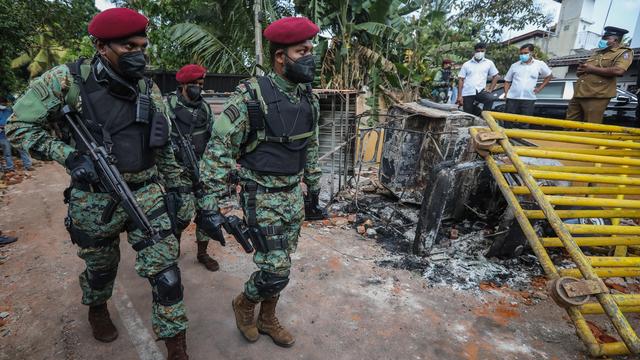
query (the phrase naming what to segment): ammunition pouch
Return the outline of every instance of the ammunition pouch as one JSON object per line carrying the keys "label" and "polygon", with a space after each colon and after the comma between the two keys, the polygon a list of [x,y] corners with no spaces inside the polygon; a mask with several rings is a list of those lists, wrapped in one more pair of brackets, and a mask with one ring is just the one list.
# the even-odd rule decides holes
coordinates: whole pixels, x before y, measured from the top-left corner
{"label": "ammunition pouch", "polygon": [[82,248],[90,248],[103,247],[111,245],[115,240],[116,242],[117,237],[103,238],[97,238],[91,237],[85,232],[75,226],[70,216],[67,216],[64,221],[65,227],[69,233],[72,243]]}
{"label": "ammunition pouch", "polygon": [[178,217],[178,213],[182,205],[181,197],[179,192],[175,192],[170,189],[164,196],[165,203],[167,208],[167,213],[171,222],[171,227],[175,235],[182,230],[178,223],[180,220]]}
{"label": "ammunition pouch", "polygon": [[169,139],[169,122],[161,112],[156,111],[153,116],[150,131],[149,148],[160,148],[164,146],[168,143]]}
{"label": "ammunition pouch", "polygon": [[247,200],[246,209],[248,232],[251,238],[253,245],[257,251],[266,253],[267,252],[277,250],[284,250],[288,248],[288,240],[283,236],[284,230],[282,226],[268,225],[270,226],[260,226],[257,222],[256,208],[257,204],[256,197],[257,193],[274,193],[290,191],[299,186],[297,183],[289,186],[274,188],[265,187],[253,181],[246,181],[243,189],[247,194]]}

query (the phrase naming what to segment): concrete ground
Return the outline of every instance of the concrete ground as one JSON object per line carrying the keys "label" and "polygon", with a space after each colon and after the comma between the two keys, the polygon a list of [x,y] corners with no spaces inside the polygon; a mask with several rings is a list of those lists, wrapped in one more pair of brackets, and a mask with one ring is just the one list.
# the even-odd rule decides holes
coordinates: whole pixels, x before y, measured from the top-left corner
{"label": "concrete ground", "polygon": [[[188,348],[191,359],[494,359],[585,359],[584,351],[564,312],[549,300],[528,306],[505,294],[480,291],[456,291],[443,287],[432,287],[417,274],[402,270],[379,267],[374,261],[387,255],[372,239],[364,239],[351,230],[308,226],[304,228],[294,263],[291,282],[283,294],[279,311],[281,322],[294,332],[298,341],[292,349],[281,349],[264,336],[255,344],[246,343],[236,329],[230,303],[254,268],[251,258],[231,239],[226,248],[212,245],[222,269],[215,273],[208,272],[196,262],[193,229],[184,237],[180,260],[190,321]],[[0,266],[0,311],[6,318],[0,321],[0,359],[162,359],[166,353],[164,344],[154,340],[150,324],[151,293],[147,280],[137,276],[133,270],[134,251],[123,241],[121,245],[122,255],[116,290],[109,306],[120,335],[114,343],[102,344],[93,339],[86,318],[88,309],[81,304],[77,276],[84,268],[63,226],[66,207],[62,201],[62,192],[69,180],[61,166],[46,164],[35,172],[32,178],[11,188],[3,198],[0,210],[0,229],[18,234],[19,242],[0,249],[3,262]]]}

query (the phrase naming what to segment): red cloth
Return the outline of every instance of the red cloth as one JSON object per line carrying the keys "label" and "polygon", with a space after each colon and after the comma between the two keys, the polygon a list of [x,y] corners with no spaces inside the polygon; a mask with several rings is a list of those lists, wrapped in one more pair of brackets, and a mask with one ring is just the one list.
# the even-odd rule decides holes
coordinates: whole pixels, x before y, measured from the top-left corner
{"label": "red cloth", "polygon": [[140,34],[145,32],[149,21],[148,18],[134,10],[127,8],[111,8],[97,14],[90,22],[88,26],[88,31],[90,35],[102,40],[110,40],[124,38],[135,35]]}
{"label": "red cloth", "polygon": [[199,65],[193,64],[189,64],[182,67],[176,74],[176,79],[179,83],[184,84],[196,81],[205,77],[207,69]]}
{"label": "red cloth", "polygon": [[314,37],[320,30],[318,26],[306,17],[285,17],[270,24],[263,32],[264,37],[271,42],[286,45],[296,44]]}

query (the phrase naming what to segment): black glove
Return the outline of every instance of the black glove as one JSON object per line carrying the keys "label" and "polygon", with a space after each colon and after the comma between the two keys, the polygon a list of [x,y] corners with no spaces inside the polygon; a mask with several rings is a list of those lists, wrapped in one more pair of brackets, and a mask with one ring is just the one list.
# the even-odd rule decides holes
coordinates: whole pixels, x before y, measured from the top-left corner
{"label": "black glove", "polygon": [[219,242],[223,246],[227,245],[222,231],[222,225],[226,222],[226,218],[218,211],[206,210],[198,210],[196,217],[195,222],[198,228],[203,231],[206,235]]}
{"label": "black glove", "polygon": [[327,218],[328,216],[327,210],[319,206],[319,192],[307,192],[304,199],[305,209],[305,220],[322,220]]}
{"label": "black glove", "polygon": [[65,161],[65,165],[70,171],[71,177],[73,181],[86,183],[93,184],[98,183],[99,178],[92,160],[88,155],[77,152],[74,152],[69,155]]}

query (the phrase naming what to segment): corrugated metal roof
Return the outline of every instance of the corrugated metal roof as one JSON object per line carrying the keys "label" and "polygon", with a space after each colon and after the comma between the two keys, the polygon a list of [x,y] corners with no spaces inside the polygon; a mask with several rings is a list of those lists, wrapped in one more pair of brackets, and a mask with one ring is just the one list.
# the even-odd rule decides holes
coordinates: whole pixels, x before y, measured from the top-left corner
{"label": "corrugated metal roof", "polygon": [[[576,54],[553,58],[548,61],[548,65],[552,67],[576,65],[583,61],[587,60],[591,55],[594,51],[589,51],[582,54]],[[634,54],[634,60],[640,60],[640,48],[633,48]]]}

